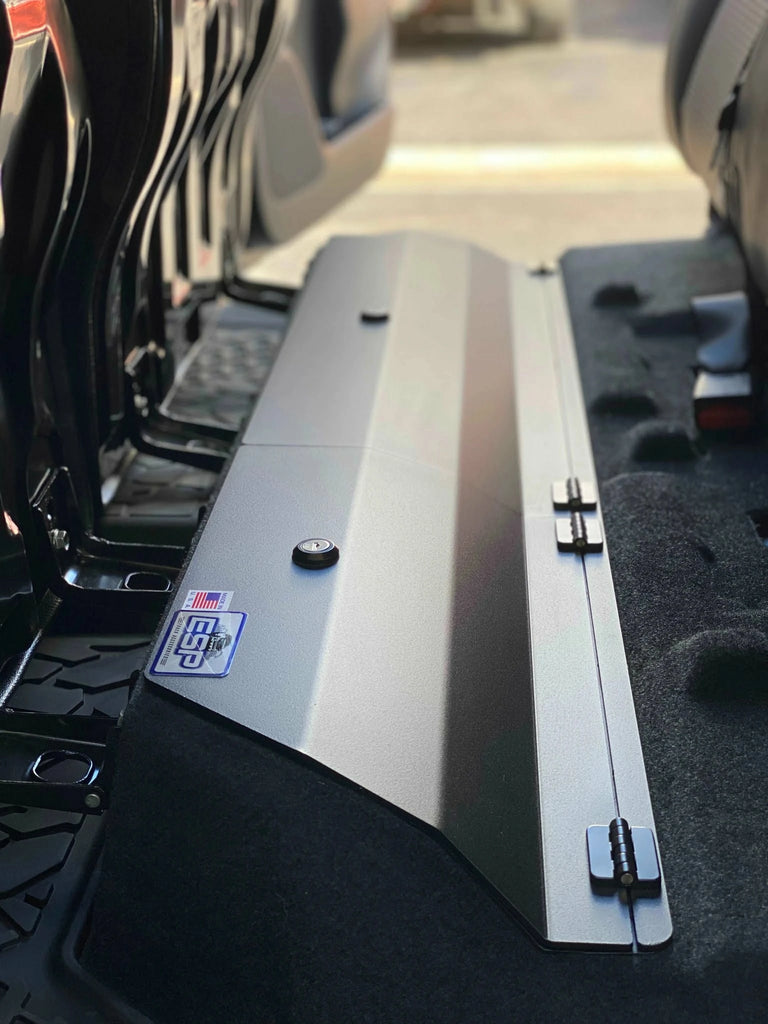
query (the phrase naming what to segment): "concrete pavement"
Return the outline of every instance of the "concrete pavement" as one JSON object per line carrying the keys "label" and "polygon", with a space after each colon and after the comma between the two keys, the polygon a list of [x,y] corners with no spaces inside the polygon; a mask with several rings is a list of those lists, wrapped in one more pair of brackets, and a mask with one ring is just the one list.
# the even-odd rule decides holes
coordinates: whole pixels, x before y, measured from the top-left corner
{"label": "concrete pavement", "polygon": [[397,119],[389,160],[377,179],[304,236],[273,253],[255,270],[262,278],[298,283],[308,259],[330,234],[390,231],[411,227],[464,237],[510,258],[531,262],[551,259],[572,246],[699,235],[706,225],[706,195],[666,141],[661,92],[667,23],[672,0],[577,0],[573,36],[560,45],[538,45],[483,35],[410,40],[397,51],[391,84]]}

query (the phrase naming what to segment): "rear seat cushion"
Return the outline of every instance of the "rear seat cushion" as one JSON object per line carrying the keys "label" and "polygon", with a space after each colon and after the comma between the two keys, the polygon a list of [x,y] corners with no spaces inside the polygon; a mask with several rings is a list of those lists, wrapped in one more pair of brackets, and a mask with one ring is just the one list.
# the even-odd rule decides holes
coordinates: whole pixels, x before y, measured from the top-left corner
{"label": "rear seat cushion", "polygon": [[730,146],[731,186],[732,192],[730,204],[747,263],[753,280],[764,297],[768,297],[768,29],[765,30],[751,58],[747,75],[740,93],[736,123]]}
{"label": "rear seat cushion", "polygon": [[664,86],[667,124],[670,136],[676,145],[680,147],[680,116],[682,103],[693,67],[702,43],[721,0],[677,0],[671,21]]}
{"label": "rear seat cushion", "polygon": [[768,0],[684,0],[676,13],[668,56],[666,90],[671,133],[688,164],[706,183],[716,208],[723,211],[722,189],[712,162],[718,139],[718,122],[721,111],[768,16]]}

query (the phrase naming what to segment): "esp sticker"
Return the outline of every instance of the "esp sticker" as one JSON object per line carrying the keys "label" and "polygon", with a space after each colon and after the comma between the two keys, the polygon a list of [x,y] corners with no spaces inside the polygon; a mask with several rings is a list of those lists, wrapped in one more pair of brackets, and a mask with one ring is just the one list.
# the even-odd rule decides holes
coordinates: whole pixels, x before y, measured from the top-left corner
{"label": "esp sticker", "polygon": [[157,675],[223,677],[228,675],[248,613],[227,611],[217,612],[203,612],[186,609],[176,613],[169,626],[152,664],[150,672]]}

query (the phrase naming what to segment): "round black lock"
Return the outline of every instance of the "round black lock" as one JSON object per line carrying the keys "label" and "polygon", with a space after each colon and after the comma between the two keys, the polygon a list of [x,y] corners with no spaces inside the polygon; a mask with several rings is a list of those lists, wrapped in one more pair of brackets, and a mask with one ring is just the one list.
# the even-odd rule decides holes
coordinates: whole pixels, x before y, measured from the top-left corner
{"label": "round black lock", "polygon": [[339,550],[332,541],[324,538],[309,538],[298,543],[293,550],[292,559],[295,564],[306,569],[324,569],[336,564],[339,558]]}

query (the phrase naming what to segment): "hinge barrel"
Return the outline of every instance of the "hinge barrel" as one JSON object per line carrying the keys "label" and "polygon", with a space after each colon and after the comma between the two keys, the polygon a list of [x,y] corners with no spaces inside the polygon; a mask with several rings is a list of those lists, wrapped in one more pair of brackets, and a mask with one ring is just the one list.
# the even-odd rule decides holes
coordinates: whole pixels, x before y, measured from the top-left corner
{"label": "hinge barrel", "polygon": [[631,887],[637,879],[637,866],[631,830],[627,821],[622,818],[616,818],[609,824],[609,837],[611,845],[611,856],[614,866],[614,877],[618,884],[625,887]]}

